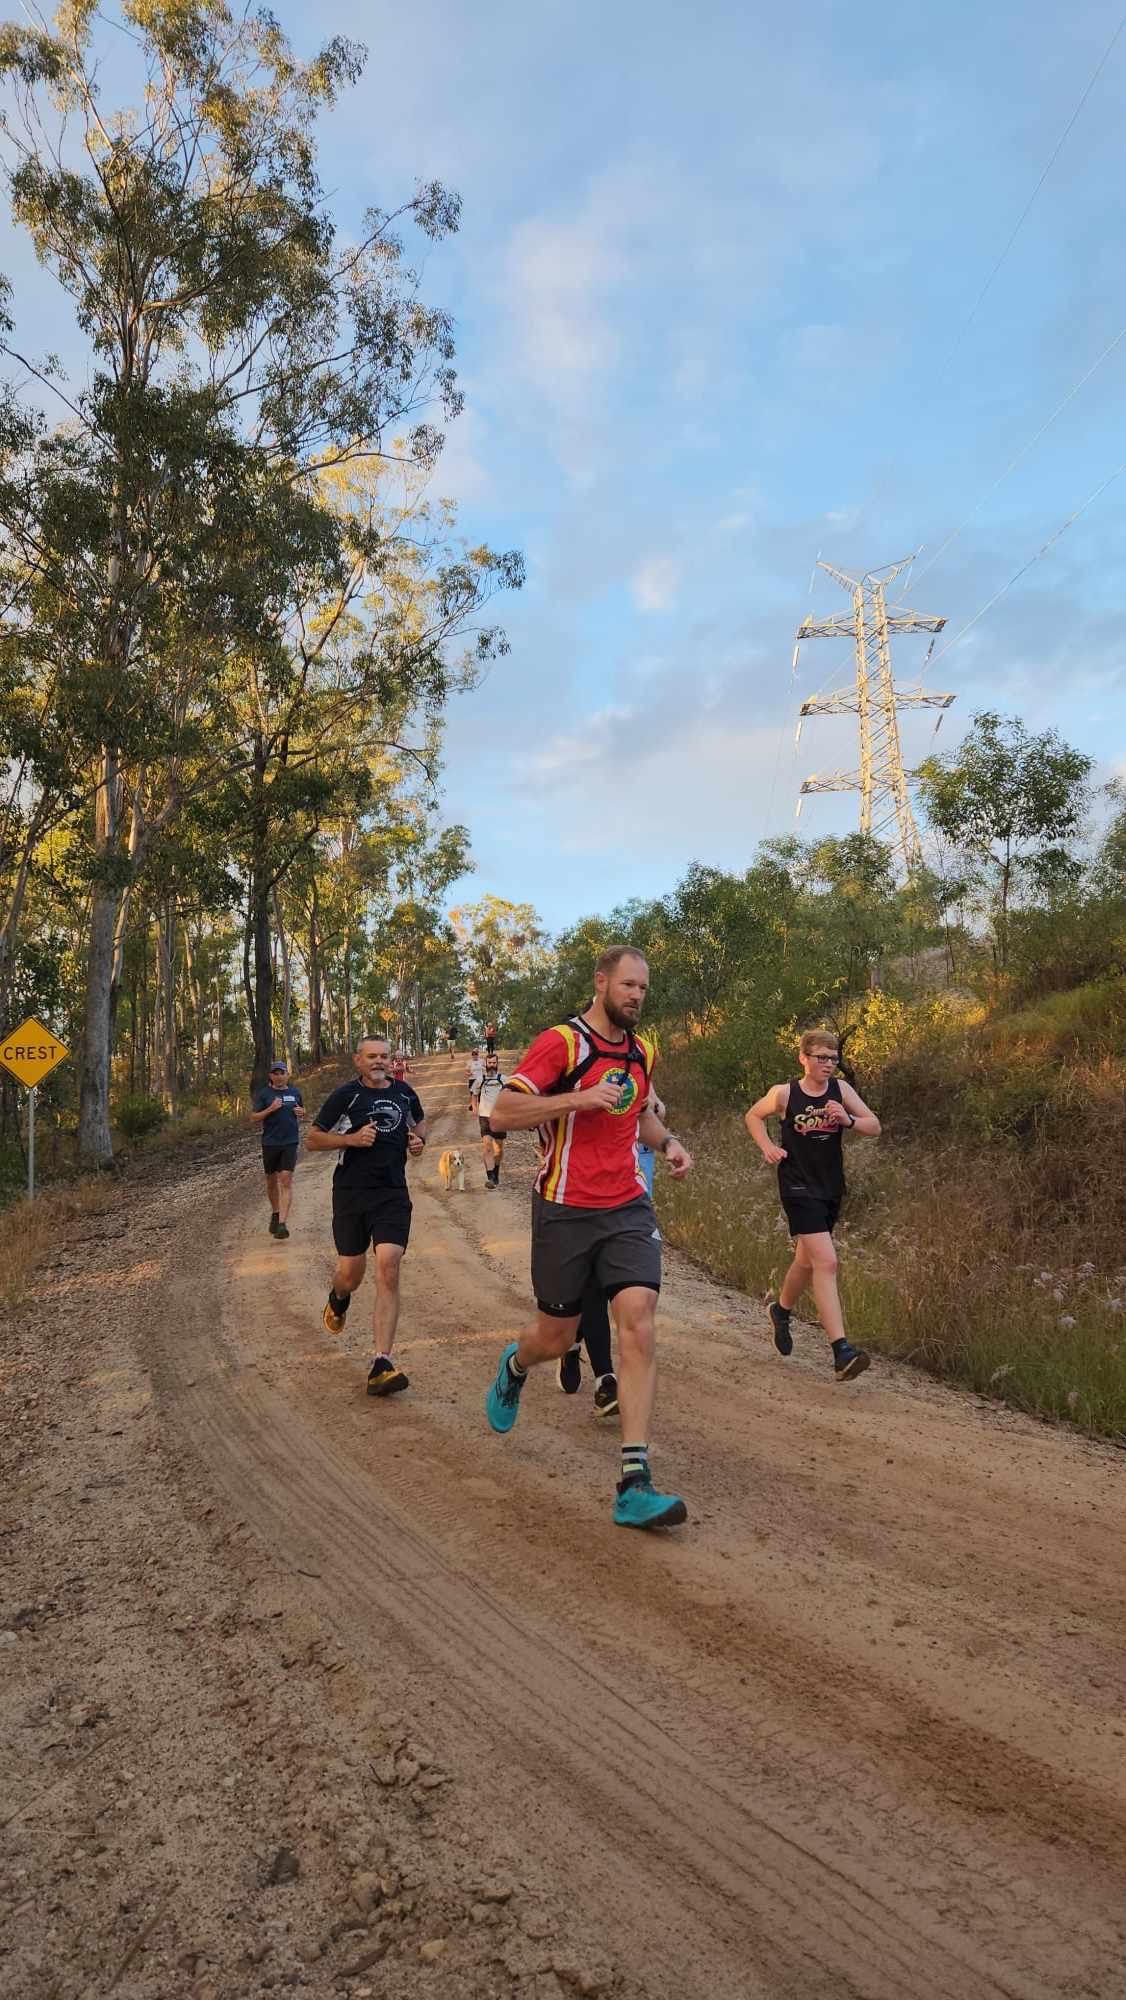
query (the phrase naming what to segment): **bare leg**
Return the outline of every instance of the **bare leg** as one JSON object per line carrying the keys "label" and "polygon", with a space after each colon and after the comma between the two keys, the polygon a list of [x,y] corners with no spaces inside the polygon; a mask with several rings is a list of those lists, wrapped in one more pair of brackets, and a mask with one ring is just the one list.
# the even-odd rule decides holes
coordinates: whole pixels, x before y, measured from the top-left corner
{"label": "bare leg", "polygon": [[374,1309],[374,1338],[376,1354],[391,1355],[397,1330],[400,1306],[400,1269],[404,1251],[399,1244],[384,1243],[375,1246],[376,1286]]}
{"label": "bare leg", "polygon": [[618,1376],[621,1435],[624,1444],[648,1444],[656,1391],[655,1315],[658,1295],[648,1288],[633,1286],[618,1293],[613,1301],[618,1344]]}
{"label": "bare leg", "polygon": [[277,1173],[270,1173],[265,1176],[266,1190],[272,1214],[278,1212],[278,1206],[279,1194]]}
{"label": "bare leg", "polygon": [[812,1289],[823,1328],[831,1343],[844,1337],[844,1326],[837,1285],[837,1257],[831,1235],[826,1231],[800,1238],[812,1268]]}
{"label": "bare leg", "polygon": [[523,1333],[518,1343],[515,1357],[518,1367],[525,1371],[537,1365],[558,1359],[574,1342],[581,1315],[559,1318],[539,1312],[534,1325]]}
{"label": "bare leg", "polygon": [[362,1253],[357,1256],[348,1257],[338,1256],[337,1265],[333,1280],[333,1290],[338,1298],[350,1297],[360,1286],[364,1277],[366,1266],[366,1256]]}
{"label": "bare leg", "polygon": [[274,1205],[277,1210],[280,1224],[286,1224],[292,1201],[293,1179],[293,1171],[283,1170],[276,1175],[277,1197]]}
{"label": "bare leg", "polygon": [[800,1236],[796,1241],[794,1258],[783,1281],[779,1295],[779,1303],[787,1312],[792,1310],[812,1278],[812,1265],[805,1247],[808,1239]]}

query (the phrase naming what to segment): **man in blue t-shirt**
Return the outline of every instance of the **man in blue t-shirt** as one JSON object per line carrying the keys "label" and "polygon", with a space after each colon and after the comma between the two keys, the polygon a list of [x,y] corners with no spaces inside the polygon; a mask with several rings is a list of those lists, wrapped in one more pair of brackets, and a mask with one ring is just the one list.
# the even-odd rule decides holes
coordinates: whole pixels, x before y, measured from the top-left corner
{"label": "man in blue t-shirt", "polygon": [[287,1064],[282,1060],[270,1064],[267,1085],[254,1092],[250,1122],[261,1126],[263,1164],[271,1210],[269,1231],[276,1240],[289,1239],[287,1220],[291,1205],[293,1179],[300,1139],[299,1121],[306,1118],[301,1091],[288,1080]]}
{"label": "man in blue t-shirt", "polygon": [[333,1090],[314,1118],[306,1141],[310,1150],[339,1151],[333,1179],[333,1236],[339,1259],[322,1320],[329,1333],[342,1334],[351,1296],[363,1281],[369,1244],[375,1254],[376,1288],[374,1307],[375,1355],[366,1385],[369,1395],[382,1396],[406,1389],[409,1380],[391,1358],[398,1320],[400,1267],[409,1239],[412,1209],[406,1178],[406,1159],[420,1156],[426,1142],[424,1109],[412,1087],[392,1076],[390,1044],[384,1037],[363,1037],[353,1055],[355,1078]]}

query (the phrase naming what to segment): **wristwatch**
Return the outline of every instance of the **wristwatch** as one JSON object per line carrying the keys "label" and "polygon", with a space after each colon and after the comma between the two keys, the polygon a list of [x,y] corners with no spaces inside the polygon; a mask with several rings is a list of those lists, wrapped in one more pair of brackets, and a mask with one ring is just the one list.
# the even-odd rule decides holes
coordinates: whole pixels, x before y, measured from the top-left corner
{"label": "wristwatch", "polygon": [[668,1132],[665,1137],[658,1147],[658,1149],[662,1155],[666,1154],[670,1144],[674,1142],[674,1135]]}

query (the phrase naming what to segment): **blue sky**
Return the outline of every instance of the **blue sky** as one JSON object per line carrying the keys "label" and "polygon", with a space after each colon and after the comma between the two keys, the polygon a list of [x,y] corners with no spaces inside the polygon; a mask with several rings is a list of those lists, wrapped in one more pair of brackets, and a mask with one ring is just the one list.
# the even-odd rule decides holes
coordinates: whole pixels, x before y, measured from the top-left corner
{"label": "blue sky", "polygon": [[[948,640],[1126,457],[1126,338],[996,491],[986,491],[1125,324],[1126,34],[1122,34],[1002,268],[971,320],[973,306],[1118,23],[1117,0],[1061,10],[1037,0],[926,8],[669,4],[420,0],[411,8],[323,2],[277,9],[302,52],[333,31],[358,36],[371,50],[366,77],[322,130],[322,171],[346,230],[370,202],[393,207],[418,177],[444,179],[464,197],[462,232],[427,256],[426,293],[455,311],[466,406],[434,484],[458,499],[468,536],[525,550],[529,583],[504,609],[513,652],[449,717],[446,812],[470,825],[479,870],[460,890],[532,900],[550,925],[670,886],[693,858],[739,868],[764,835],[790,831],[800,777],[856,761],[847,723],[812,722],[793,756],[797,703],[850,671],[844,649],[810,644],[792,680],[791,651],[818,552],[847,570],[880,565],[923,545],[909,602],[948,617]],[[1126,768],[1122,614],[1124,475],[930,674],[958,696],[940,748],[986,703],[1055,726],[1098,758],[1101,775]],[[21,244],[0,251],[33,331],[43,307]],[[808,801],[801,831],[843,830],[855,822],[853,800]],[[920,672],[926,642],[907,643],[898,659],[902,679]],[[822,578],[811,603],[825,613],[845,600]],[[929,725],[906,730],[910,756],[929,748]],[[927,566],[985,493],[961,535]]]}

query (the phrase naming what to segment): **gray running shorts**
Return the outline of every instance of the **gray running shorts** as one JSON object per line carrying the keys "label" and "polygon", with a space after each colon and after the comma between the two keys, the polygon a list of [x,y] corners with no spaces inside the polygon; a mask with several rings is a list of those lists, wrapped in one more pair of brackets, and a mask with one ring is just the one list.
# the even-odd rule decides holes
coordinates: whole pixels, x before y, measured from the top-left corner
{"label": "gray running shorts", "polygon": [[652,1204],[643,1196],[619,1208],[589,1209],[548,1201],[533,1193],[531,1270],[533,1288],[540,1310],[555,1318],[579,1316],[584,1294],[593,1283],[607,1299],[632,1286],[659,1292],[661,1283],[661,1238]]}

